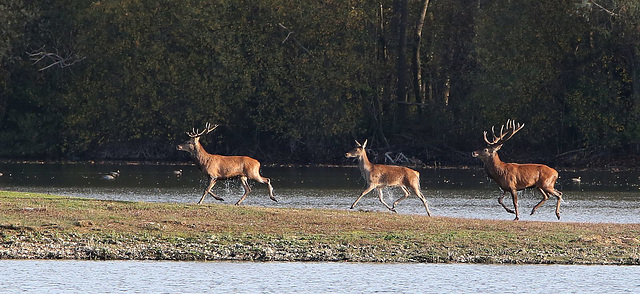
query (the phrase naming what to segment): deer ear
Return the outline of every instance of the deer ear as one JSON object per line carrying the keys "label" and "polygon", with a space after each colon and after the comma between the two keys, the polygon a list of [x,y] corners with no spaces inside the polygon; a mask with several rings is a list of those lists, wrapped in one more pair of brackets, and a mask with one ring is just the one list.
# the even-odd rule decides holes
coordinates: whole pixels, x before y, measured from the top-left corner
{"label": "deer ear", "polygon": [[362,146],[356,139],[355,142],[357,147],[358,147]]}
{"label": "deer ear", "polygon": [[366,138],[363,144],[362,143],[362,148],[365,148],[368,140]]}
{"label": "deer ear", "polygon": [[496,151],[500,150],[503,145],[501,144],[491,147],[492,152],[498,152]]}

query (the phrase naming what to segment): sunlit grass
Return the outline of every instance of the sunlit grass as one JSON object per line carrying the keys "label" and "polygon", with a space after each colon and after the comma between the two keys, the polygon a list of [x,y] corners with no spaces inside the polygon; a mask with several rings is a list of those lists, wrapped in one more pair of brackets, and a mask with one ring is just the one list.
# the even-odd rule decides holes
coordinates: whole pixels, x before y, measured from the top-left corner
{"label": "sunlit grass", "polygon": [[[565,263],[605,263],[624,264],[640,262],[640,224],[607,224],[482,220],[395,214],[383,212],[367,212],[342,210],[278,208],[267,208],[218,204],[192,204],[109,201],[31,193],[0,192],[0,230],[6,242],[29,235],[31,242],[37,243],[53,235],[60,239],[87,240],[106,248],[117,248],[137,242],[147,244],[163,244],[167,246],[210,246],[231,246],[232,250],[241,250],[234,244],[277,250],[299,254],[301,250],[325,250],[346,260],[372,260],[450,262],[488,262]],[[182,253],[188,259],[197,259],[207,251],[191,249],[193,255]],[[244,251],[236,254],[258,254]]]}

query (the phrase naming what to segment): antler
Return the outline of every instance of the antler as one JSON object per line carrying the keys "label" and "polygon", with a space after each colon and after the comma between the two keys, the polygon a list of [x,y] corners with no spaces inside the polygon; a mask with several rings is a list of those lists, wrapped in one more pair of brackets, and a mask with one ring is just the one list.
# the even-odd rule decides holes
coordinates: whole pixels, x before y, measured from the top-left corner
{"label": "antler", "polygon": [[187,135],[192,138],[196,138],[209,133],[215,129],[220,125],[216,124],[212,126],[209,122],[207,122],[204,130],[200,131],[194,128],[191,132],[187,132]]}
{"label": "antler", "polygon": [[497,137],[493,126],[491,129],[493,138],[491,142],[487,139],[487,131],[484,131],[484,139],[487,144],[492,145],[500,145],[508,140],[517,132],[524,127],[524,124],[516,123],[514,120],[508,119],[506,125],[506,133],[504,132],[505,128],[505,125],[502,125],[500,131],[500,135]]}

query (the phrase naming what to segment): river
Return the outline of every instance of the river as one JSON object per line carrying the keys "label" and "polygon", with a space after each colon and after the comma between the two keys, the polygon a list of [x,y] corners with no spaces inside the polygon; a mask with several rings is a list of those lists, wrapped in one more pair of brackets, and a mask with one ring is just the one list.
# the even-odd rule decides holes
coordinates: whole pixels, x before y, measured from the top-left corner
{"label": "river", "polygon": [[[45,193],[113,200],[160,202],[193,203],[198,201],[206,184],[204,176],[192,165],[110,165],[88,164],[0,164],[0,189],[8,190]],[[366,185],[357,167],[262,167],[262,174],[272,179],[277,203],[270,200],[265,185],[250,181],[253,190],[242,204],[254,206],[310,208],[348,209]],[[640,174],[636,171],[561,171],[556,187],[564,193],[562,205],[562,221],[573,222],[640,223]],[[452,217],[509,220],[514,218],[498,204],[497,199],[501,193],[497,185],[485,176],[484,171],[479,167],[471,169],[421,169],[421,187],[434,215]],[[554,214],[556,200],[552,197],[533,215],[529,215],[530,210],[541,198],[539,192],[532,190],[520,191],[519,202],[521,220],[542,221],[557,221]],[[238,179],[216,184],[213,191],[226,200],[221,203],[234,204],[244,192]],[[425,214],[424,208],[416,196],[411,196],[396,207],[399,214]],[[375,192],[371,192],[358,203],[356,209],[386,212]],[[402,195],[399,188],[388,188],[384,190],[386,200],[389,204]],[[105,176],[112,171],[119,171],[120,175],[115,180]],[[511,207],[511,198],[507,196],[504,202]],[[216,202],[212,197],[207,197],[204,202]]]}
{"label": "river", "polygon": [[640,289],[640,266],[514,265],[442,264],[383,264],[361,263],[212,262],[91,261],[11,260],[0,262],[0,293],[7,293],[254,293],[610,293],[637,293]]}
{"label": "river", "polygon": [[[109,293],[124,292],[147,293],[344,293],[484,293],[489,292],[512,293],[634,293],[640,291],[640,267],[635,266],[420,264],[241,262],[78,261],[71,260],[0,260],[0,293]],[[195,166],[66,164],[0,164],[0,189],[54,194],[112,200],[190,203],[198,202],[206,182]],[[564,192],[561,221],[576,222],[635,223],[640,222],[640,177],[636,171],[561,171],[557,187]],[[356,167],[263,167],[262,175],[271,177],[278,203],[270,201],[265,185],[252,182],[253,191],[242,204],[255,206],[347,209],[364,188],[365,183]],[[489,180],[480,168],[468,169],[421,169],[421,186],[434,215],[455,217],[509,220],[514,216],[504,211],[496,201],[500,193],[496,184]],[[526,191],[520,194],[521,220],[557,221],[554,214],[555,199],[551,199],[532,216],[527,213],[540,199],[538,192]],[[236,203],[243,191],[238,180],[218,184],[213,190],[230,204]],[[398,214],[425,214],[422,203],[413,196],[398,205]],[[387,212],[373,193],[361,199],[357,209]],[[391,202],[401,195],[400,189],[385,189],[386,198]],[[106,175],[117,170],[120,174],[115,180]],[[216,201],[209,197],[205,201]]]}

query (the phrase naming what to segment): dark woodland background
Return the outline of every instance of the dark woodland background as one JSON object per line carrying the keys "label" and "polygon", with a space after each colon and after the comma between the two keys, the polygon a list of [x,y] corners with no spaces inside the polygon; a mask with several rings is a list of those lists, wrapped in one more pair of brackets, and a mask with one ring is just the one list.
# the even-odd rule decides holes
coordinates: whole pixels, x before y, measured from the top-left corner
{"label": "dark woodland background", "polygon": [[295,1],[291,0],[239,0],[235,1],[159,0],[3,0],[0,13],[0,160],[186,160],[186,155],[175,150],[175,144],[187,139],[185,132],[209,122],[222,125],[203,140],[210,153],[251,155],[265,163],[339,163],[356,140],[368,140],[378,163],[386,152],[405,155],[429,165],[480,163],[469,156],[472,150],[483,147],[482,132],[511,118],[527,125],[501,151],[506,161],[535,161],[562,166],[636,165],[640,147],[640,1],[634,0],[474,0]]}

